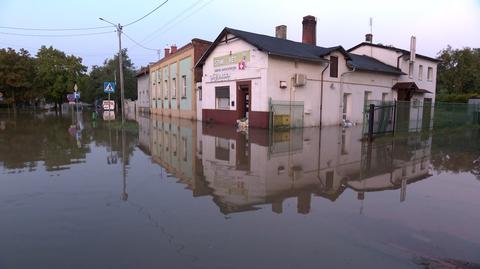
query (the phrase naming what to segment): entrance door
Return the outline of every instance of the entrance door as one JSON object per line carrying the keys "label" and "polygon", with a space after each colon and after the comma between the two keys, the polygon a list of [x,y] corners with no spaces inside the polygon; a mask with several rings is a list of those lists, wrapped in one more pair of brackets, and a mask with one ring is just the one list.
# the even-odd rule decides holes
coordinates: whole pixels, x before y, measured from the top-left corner
{"label": "entrance door", "polygon": [[242,82],[237,82],[237,104],[236,104],[238,115],[238,119],[247,118],[249,117],[249,115],[251,104],[251,97],[250,99],[251,91],[251,81],[246,81]]}

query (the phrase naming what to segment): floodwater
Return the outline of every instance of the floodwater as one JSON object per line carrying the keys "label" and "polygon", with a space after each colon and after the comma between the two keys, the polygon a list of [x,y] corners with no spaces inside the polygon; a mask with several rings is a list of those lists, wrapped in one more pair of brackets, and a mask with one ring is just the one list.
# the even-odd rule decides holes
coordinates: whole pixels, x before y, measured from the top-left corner
{"label": "floodwater", "polygon": [[0,111],[0,268],[300,268],[480,268],[480,130],[467,130],[429,134],[412,133],[395,139],[381,138],[370,144],[360,141],[361,127],[300,129],[272,133],[253,129],[247,134],[237,132],[233,127],[206,125],[195,122],[149,116],[127,121],[123,130],[119,121],[92,120],[91,112],[64,115],[23,113],[15,115]]}

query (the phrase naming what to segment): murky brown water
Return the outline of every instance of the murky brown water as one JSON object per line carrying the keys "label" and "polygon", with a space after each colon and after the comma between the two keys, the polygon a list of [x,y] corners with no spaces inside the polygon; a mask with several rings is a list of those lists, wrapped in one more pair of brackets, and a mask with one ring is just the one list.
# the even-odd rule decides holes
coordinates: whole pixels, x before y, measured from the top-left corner
{"label": "murky brown water", "polygon": [[64,115],[20,113],[17,117],[0,110],[0,268],[344,268],[456,268],[479,268],[480,254],[480,132],[475,130],[429,135],[412,134],[396,139],[379,139],[370,145],[360,141],[361,128],[341,128],[308,129],[271,133],[254,129],[247,136],[230,127],[203,125],[195,122],[143,117],[128,122],[123,132],[118,122],[92,121],[90,113]]}

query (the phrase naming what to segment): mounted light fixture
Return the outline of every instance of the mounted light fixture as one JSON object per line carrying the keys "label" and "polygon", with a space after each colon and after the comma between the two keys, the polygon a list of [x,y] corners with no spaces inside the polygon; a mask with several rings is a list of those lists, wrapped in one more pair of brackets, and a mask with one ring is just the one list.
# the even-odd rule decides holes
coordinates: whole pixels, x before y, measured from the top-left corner
{"label": "mounted light fixture", "polygon": [[280,88],[282,89],[286,89],[287,87],[287,82],[285,81],[280,81]]}

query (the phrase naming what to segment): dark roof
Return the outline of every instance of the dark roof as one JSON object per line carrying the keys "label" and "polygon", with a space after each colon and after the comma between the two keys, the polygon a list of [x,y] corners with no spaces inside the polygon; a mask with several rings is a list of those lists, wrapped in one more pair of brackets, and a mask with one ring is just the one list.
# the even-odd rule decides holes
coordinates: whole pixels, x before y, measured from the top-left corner
{"label": "dark roof", "polygon": [[401,89],[406,90],[419,90],[418,86],[413,82],[397,82],[392,88],[393,90],[397,90]]}
{"label": "dark roof", "polygon": [[147,67],[141,67],[140,70],[138,70],[135,76],[138,77],[149,74],[149,66],[145,66]]}
{"label": "dark roof", "polygon": [[210,47],[198,61],[197,65],[202,65],[206,59],[213,50],[217,44],[221,42],[222,37],[226,34],[231,34],[243,40],[259,49],[261,51],[268,53],[269,55],[273,55],[295,59],[318,62],[321,61],[326,61],[322,57],[329,54],[334,51],[339,51],[345,55],[348,59],[348,55],[344,49],[340,46],[326,48],[294,41],[274,37],[230,28],[224,28],[217,38]]}
{"label": "dark roof", "polygon": [[360,55],[349,53],[348,54],[351,60],[348,63],[357,70],[363,71],[374,72],[378,72],[395,75],[406,75],[401,70],[393,66],[384,63],[374,58],[364,55]]}
{"label": "dark roof", "polygon": [[421,93],[419,94],[426,93],[433,93],[425,89],[421,89],[413,82],[397,82],[392,88],[392,90],[408,90],[414,93]]}
{"label": "dark roof", "polygon": [[[353,51],[353,50],[362,46],[371,46],[375,47],[380,48],[391,50],[396,52],[400,52],[405,55],[410,55],[410,51],[395,47],[391,46],[387,46],[379,44],[375,44],[367,42],[363,42],[347,50],[349,52]],[[419,54],[416,54],[416,57],[428,60],[435,62],[440,62],[440,60],[434,58]]]}

